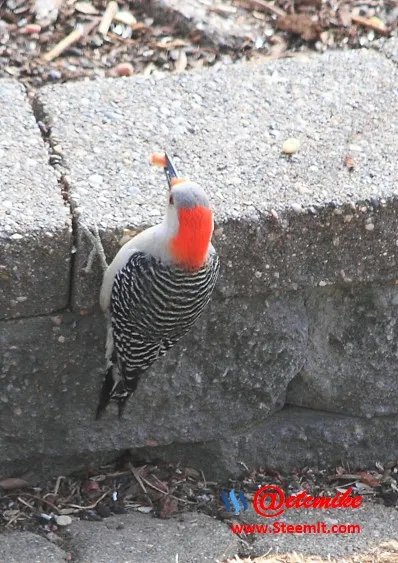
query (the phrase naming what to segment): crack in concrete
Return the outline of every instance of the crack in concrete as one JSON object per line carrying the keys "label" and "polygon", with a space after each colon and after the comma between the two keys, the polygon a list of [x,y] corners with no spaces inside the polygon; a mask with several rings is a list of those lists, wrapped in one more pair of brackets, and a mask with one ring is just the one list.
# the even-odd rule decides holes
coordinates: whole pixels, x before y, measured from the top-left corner
{"label": "crack in concrete", "polygon": [[58,145],[57,141],[52,135],[52,131],[50,123],[50,119],[39,97],[39,93],[35,94],[32,98],[27,91],[27,97],[44,143],[48,150],[49,158],[48,163],[54,170],[60,190],[61,196],[64,202],[69,208],[72,229],[69,280],[69,287],[67,303],[67,307],[61,311],[71,310],[72,305],[73,283],[76,265],[76,257],[78,240],[77,225],[77,221],[73,211],[73,205],[70,196],[70,186],[67,177],[67,171],[62,161],[62,155],[53,149]]}

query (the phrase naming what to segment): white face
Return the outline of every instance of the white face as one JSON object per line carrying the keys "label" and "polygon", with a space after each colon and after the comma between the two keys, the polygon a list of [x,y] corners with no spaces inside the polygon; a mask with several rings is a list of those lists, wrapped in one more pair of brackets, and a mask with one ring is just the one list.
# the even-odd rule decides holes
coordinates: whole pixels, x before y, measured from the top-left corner
{"label": "white face", "polygon": [[204,190],[198,184],[188,181],[183,183],[175,185],[169,192],[168,197],[168,203],[165,215],[164,222],[170,237],[172,237],[178,233],[179,224],[178,209],[184,208],[187,209],[194,207],[198,205],[209,208],[210,206],[208,198]]}

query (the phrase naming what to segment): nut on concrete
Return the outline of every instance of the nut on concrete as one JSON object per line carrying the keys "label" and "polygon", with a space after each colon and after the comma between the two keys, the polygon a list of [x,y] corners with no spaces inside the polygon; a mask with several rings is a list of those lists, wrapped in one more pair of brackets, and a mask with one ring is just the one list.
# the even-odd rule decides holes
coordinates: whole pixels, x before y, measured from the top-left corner
{"label": "nut on concrete", "polygon": [[68,207],[64,204],[54,172],[48,164],[48,155],[37,124],[22,85],[10,80],[0,80],[0,157],[1,179],[0,222],[0,319],[44,314],[66,307],[68,301],[70,268],[71,226]]}
{"label": "nut on concrete", "polygon": [[[70,177],[70,198],[80,214],[78,222],[98,223],[111,258],[124,228],[139,230],[160,220],[166,203],[167,187],[161,171],[149,166],[148,157],[152,152],[166,150],[173,156],[180,172],[203,184],[210,196],[217,223],[223,227],[222,235],[215,238],[223,266],[218,287],[225,295],[259,294],[274,289],[289,289],[348,281],[367,282],[395,279],[398,263],[396,181],[397,134],[392,115],[398,114],[398,99],[396,95],[397,67],[383,55],[370,50],[359,50],[265,63],[252,63],[158,78],[133,77],[122,80],[98,80],[94,83],[73,83],[43,88],[39,96],[51,120],[53,133],[61,140]],[[81,269],[86,262],[89,245],[79,247],[74,285],[75,308],[91,307],[98,298],[100,274],[82,280]],[[280,152],[283,141],[290,137],[300,138],[302,150],[288,158]],[[351,173],[344,164],[344,158],[353,152],[356,166]]]}

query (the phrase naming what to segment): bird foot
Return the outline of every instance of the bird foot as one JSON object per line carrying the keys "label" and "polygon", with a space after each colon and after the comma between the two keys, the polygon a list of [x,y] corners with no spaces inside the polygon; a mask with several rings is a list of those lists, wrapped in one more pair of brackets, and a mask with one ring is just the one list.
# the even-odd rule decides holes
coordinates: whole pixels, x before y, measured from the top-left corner
{"label": "bird foot", "polygon": [[88,257],[86,266],[83,269],[84,273],[87,274],[91,273],[95,257],[98,256],[103,270],[104,272],[108,266],[105,253],[103,247],[101,239],[99,233],[98,228],[95,224],[91,230],[83,224],[81,226],[85,235],[88,239],[93,245]]}

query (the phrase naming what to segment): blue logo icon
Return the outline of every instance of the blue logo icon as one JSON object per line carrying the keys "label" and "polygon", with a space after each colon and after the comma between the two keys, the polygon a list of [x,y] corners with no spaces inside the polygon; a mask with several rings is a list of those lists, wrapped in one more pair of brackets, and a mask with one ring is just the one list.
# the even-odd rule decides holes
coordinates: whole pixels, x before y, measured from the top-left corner
{"label": "blue logo icon", "polygon": [[228,512],[232,511],[231,502],[234,509],[234,515],[239,515],[243,505],[243,511],[246,511],[248,508],[248,504],[243,492],[242,491],[238,492],[238,498],[234,489],[229,491],[229,495],[224,490],[221,494],[221,499],[224,503]]}

